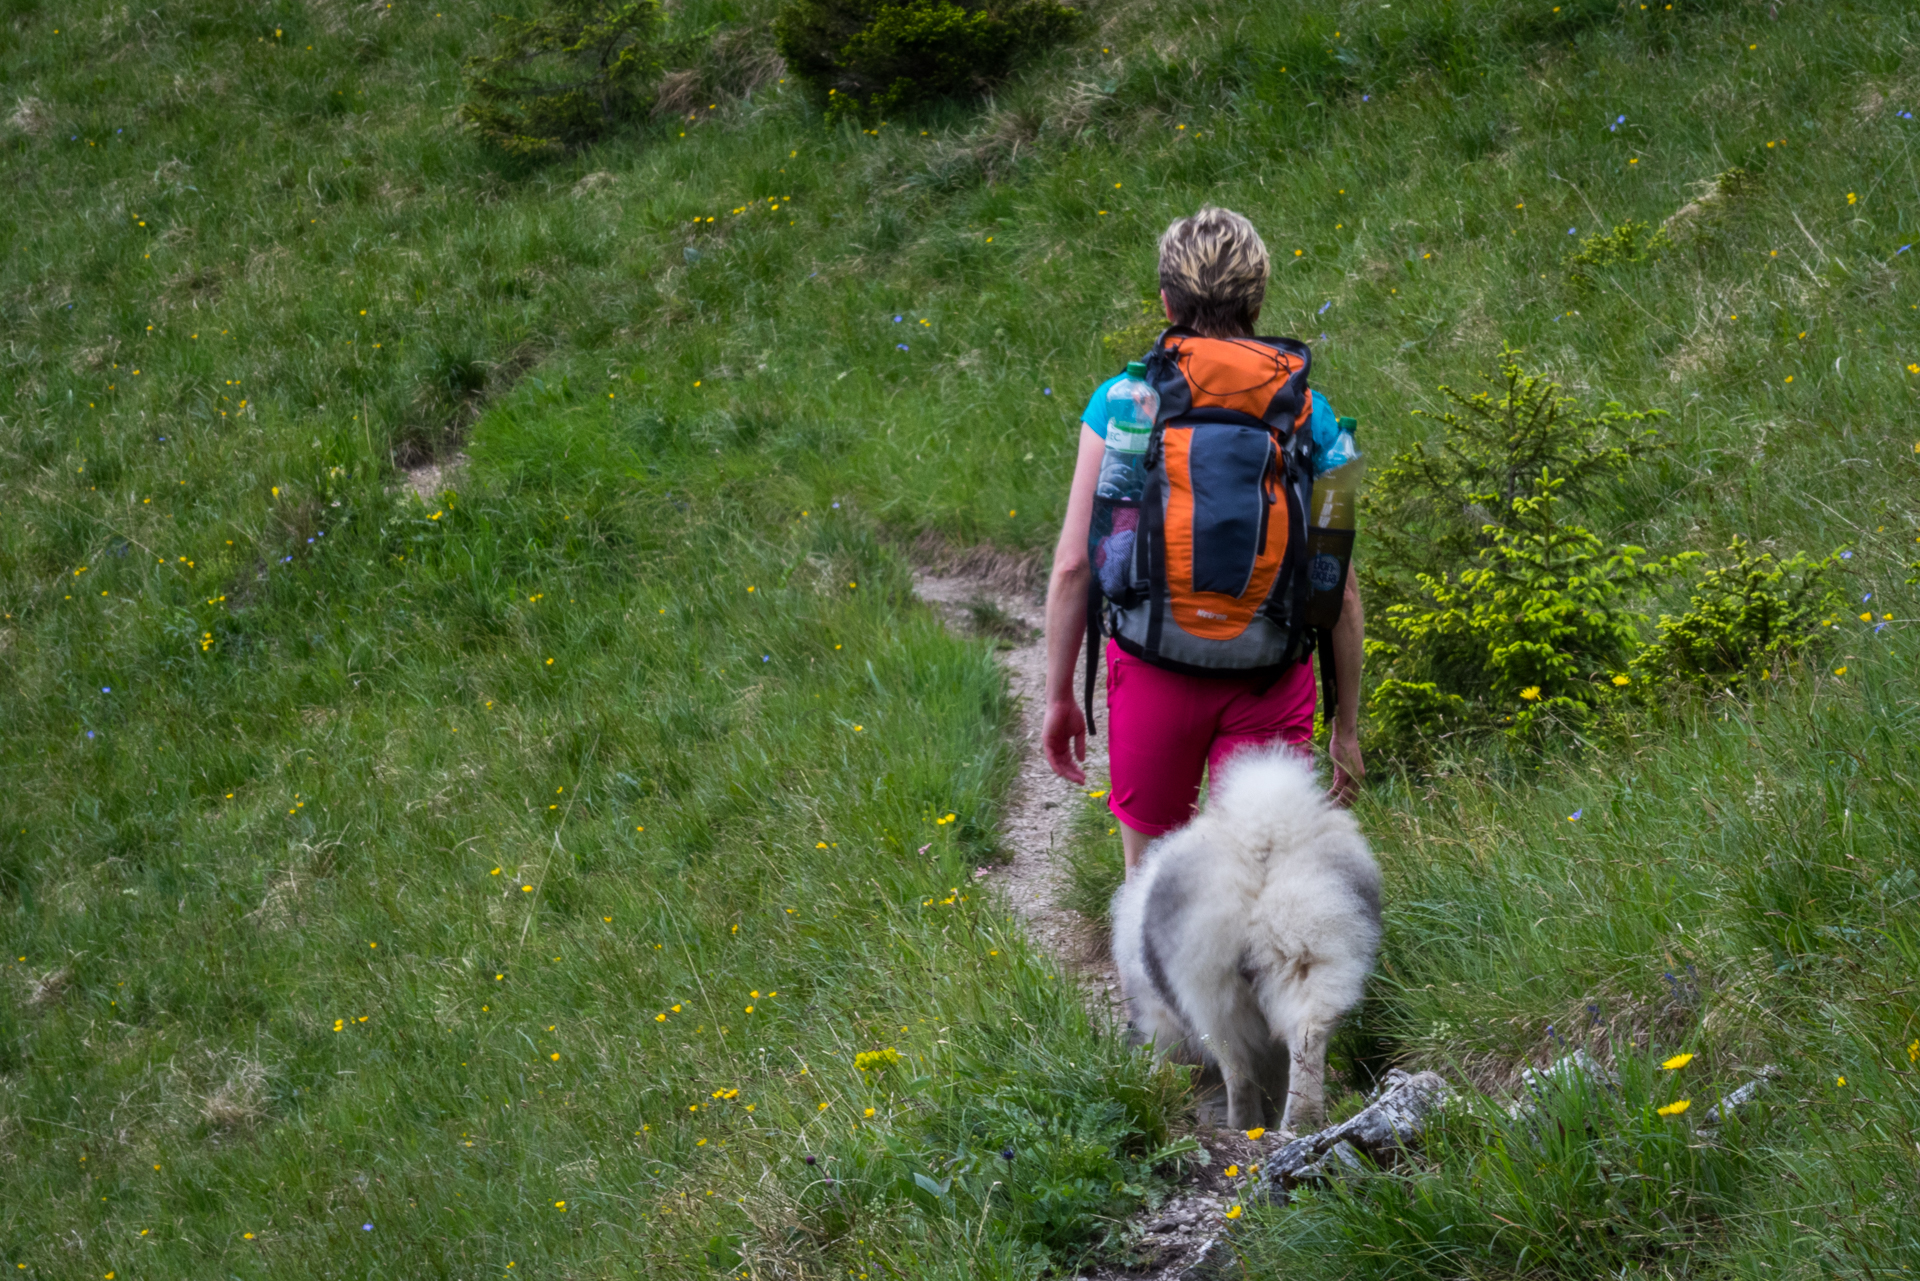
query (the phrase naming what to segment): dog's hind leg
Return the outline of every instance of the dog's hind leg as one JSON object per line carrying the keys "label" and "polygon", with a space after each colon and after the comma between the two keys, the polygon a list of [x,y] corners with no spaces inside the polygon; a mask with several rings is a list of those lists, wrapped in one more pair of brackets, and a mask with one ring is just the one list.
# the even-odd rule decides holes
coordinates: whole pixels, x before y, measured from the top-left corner
{"label": "dog's hind leg", "polygon": [[1290,1059],[1285,1112],[1281,1127],[1297,1135],[1304,1135],[1321,1129],[1325,1121],[1325,1064],[1329,1027],[1302,1019],[1286,1036]]}
{"label": "dog's hind leg", "polygon": [[1243,982],[1230,982],[1219,992],[1211,1010],[1209,1046],[1222,1071],[1227,1095],[1227,1123],[1232,1129],[1250,1129],[1264,1125],[1271,1069],[1267,1061],[1273,1053],[1274,1038],[1250,988]]}

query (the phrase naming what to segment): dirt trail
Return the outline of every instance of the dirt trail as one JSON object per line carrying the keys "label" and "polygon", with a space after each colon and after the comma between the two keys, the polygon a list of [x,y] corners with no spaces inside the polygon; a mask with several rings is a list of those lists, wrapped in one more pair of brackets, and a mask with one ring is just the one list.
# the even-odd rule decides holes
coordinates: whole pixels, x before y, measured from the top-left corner
{"label": "dirt trail", "polygon": [[[1018,708],[1018,736],[1022,747],[1020,769],[1003,829],[1013,859],[982,877],[997,886],[1037,940],[1082,980],[1096,1009],[1118,1009],[1121,993],[1103,932],[1063,904],[1066,871],[1054,854],[1067,838],[1067,825],[1087,790],[1104,786],[1106,767],[1103,736],[1089,739],[1088,786],[1085,790],[1055,775],[1044,761],[1040,739],[1044,707],[1045,653],[1042,604],[1033,593],[996,587],[990,580],[963,575],[916,575],[916,590],[923,600],[935,606],[956,632],[978,634],[971,607],[989,606],[1021,632],[997,653]],[[1104,704],[1104,672],[1096,688],[1096,708]]]}
{"label": "dirt trail", "polygon": [[[977,875],[998,887],[1035,940],[1080,980],[1096,1013],[1111,1011],[1117,1022],[1125,1019],[1120,988],[1104,931],[1062,904],[1068,872],[1057,853],[1067,840],[1067,826],[1086,791],[1106,786],[1107,768],[1104,734],[1089,738],[1088,785],[1083,789],[1056,776],[1045,763],[1040,740],[1044,703],[1046,661],[1042,602],[1035,592],[1009,584],[1014,574],[917,572],[916,591],[957,633],[983,635],[982,617],[998,626],[1010,643],[997,652],[1018,708],[1017,734],[1022,748],[1020,766],[1003,829],[1012,856],[1009,863]],[[1082,1273],[1075,1281],[1188,1281],[1221,1273],[1226,1209],[1234,1201],[1234,1188],[1222,1170],[1262,1160],[1259,1147],[1236,1131],[1222,1131],[1222,1101],[1206,1093],[1198,1101],[1195,1131],[1203,1152],[1182,1166],[1180,1184],[1167,1202],[1136,1217],[1123,1228],[1122,1243],[1139,1263],[1135,1268],[1107,1265]],[[1104,671],[1096,673],[1095,708],[1104,709]]]}

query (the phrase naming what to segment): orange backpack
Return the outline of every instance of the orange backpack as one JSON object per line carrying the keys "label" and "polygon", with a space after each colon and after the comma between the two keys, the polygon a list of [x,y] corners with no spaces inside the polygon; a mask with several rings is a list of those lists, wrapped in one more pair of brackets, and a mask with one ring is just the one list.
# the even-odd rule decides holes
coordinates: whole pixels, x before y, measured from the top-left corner
{"label": "orange backpack", "polygon": [[[1254,677],[1264,688],[1311,653],[1336,619],[1345,581],[1345,554],[1335,575],[1309,571],[1307,515],[1312,486],[1310,348],[1289,338],[1214,339],[1176,326],[1165,331],[1145,360],[1146,379],[1159,393],[1160,407],[1145,457],[1145,489],[1139,503],[1096,497],[1090,534],[1089,654],[1085,694],[1090,727],[1093,669],[1102,623],[1123,651],[1170,670],[1202,675]],[[1323,654],[1322,676],[1331,710],[1331,661]]]}

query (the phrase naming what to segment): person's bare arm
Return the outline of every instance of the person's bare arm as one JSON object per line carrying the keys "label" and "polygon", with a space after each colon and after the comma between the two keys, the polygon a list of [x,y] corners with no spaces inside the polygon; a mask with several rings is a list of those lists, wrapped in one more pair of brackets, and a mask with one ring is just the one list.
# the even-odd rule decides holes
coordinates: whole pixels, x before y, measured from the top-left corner
{"label": "person's bare arm", "polygon": [[[1082,423],[1077,459],[1065,516],[1050,575],[1045,613],[1047,665],[1042,741],[1046,761],[1057,774],[1077,784],[1084,783],[1087,727],[1074,687],[1075,669],[1087,628],[1086,599],[1091,570],[1087,546],[1095,490],[1105,446],[1103,438]],[[1088,662],[1098,661],[1098,655],[1089,655]]]}
{"label": "person's bare arm", "polygon": [[1364,615],[1355,577],[1350,565],[1340,616],[1332,632],[1332,646],[1335,665],[1335,708],[1331,711],[1329,752],[1334,767],[1332,795],[1343,804],[1350,804],[1365,773],[1357,732],[1357,718],[1364,650]]}

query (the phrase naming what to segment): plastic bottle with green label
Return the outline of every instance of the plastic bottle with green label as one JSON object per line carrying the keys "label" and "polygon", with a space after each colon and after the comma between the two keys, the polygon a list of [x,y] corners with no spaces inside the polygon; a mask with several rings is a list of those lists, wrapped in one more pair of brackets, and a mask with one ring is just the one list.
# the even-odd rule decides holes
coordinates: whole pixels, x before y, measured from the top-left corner
{"label": "plastic bottle with green label", "polygon": [[1106,400],[1107,421],[1104,453],[1096,493],[1098,498],[1126,502],[1139,502],[1144,490],[1144,460],[1159,407],[1159,395],[1145,379],[1145,365],[1137,361],[1129,363],[1123,376],[1109,389]]}

